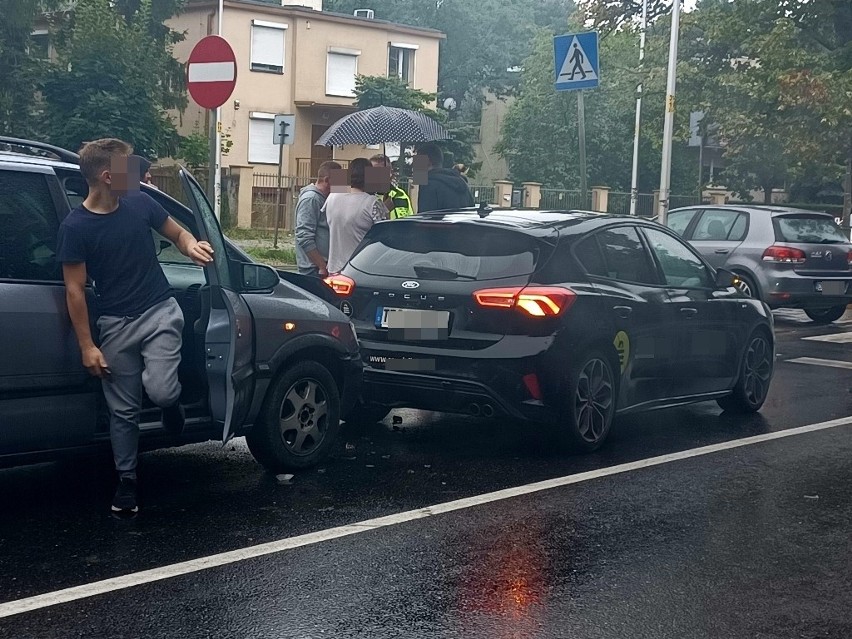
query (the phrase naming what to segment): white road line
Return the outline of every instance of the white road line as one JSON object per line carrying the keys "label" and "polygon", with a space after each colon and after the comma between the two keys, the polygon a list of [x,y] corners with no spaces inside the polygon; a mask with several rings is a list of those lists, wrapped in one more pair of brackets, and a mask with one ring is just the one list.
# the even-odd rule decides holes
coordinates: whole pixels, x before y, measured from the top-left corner
{"label": "white road line", "polygon": [[848,343],[852,342],[852,332],[843,332],[834,334],[822,335],[806,337],[802,338],[803,340],[829,342],[830,343]]}
{"label": "white road line", "polygon": [[784,360],[787,362],[813,365],[852,370],[852,363],[843,361],[806,357]]}
{"label": "white road line", "polygon": [[852,416],[829,421],[715,444],[660,456],[502,490],[405,512],[226,552],[95,582],[0,604],[0,619],[53,606],[96,596],[229,564],[307,546],[438,515],[592,480],[775,440],[816,432],[852,424]]}

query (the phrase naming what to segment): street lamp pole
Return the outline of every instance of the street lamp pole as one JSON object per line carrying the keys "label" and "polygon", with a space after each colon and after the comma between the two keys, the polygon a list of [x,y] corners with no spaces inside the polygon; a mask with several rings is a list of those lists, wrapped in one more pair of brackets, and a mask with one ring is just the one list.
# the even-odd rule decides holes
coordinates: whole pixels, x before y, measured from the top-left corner
{"label": "street lamp pole", "polygon": [[[221,107],[215,108],[214,135],[215,139],[214,146],[214,171],[213,180],[214,212],[217,219],[221,219],[221,135],[222,131],[221,116]],[[223,20],[224,0],[218,0],[217,23],[217,35],[222,38],[223,24]]]}
{"label": "street lamp pole", "polygon": [[[637,92],[635,122],[631,187],[630,215],[634,216],[637,214],[638,196],[638,166],[640,135],[641,112],[643,84],[641,81],[637,87]],[[647,0],[643,0],[642,15],[642,22],[640,34],[640,50],[639,54],[640,70],[640,74],[642,71],[642,65],[645,53],[645,46],[647,23]]]}
{"label": "street lamp pole", "polygon": [[681,0],[673,0],[671,34],[668,65],[667,84],[661,170],[660,193],[660,200],[658,214],[658,221],[662,224],[666,225],[669,207],[672,152],[672,144],[674,124],[677,60],[680,10]]}

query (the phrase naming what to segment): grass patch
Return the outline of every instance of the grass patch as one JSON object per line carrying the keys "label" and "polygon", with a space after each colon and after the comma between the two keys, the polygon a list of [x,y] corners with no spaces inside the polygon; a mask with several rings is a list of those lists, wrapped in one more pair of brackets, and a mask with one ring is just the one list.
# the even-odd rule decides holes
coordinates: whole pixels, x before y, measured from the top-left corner
{"label": "grass patch", "polygon": [[296,265],[296,254],[294,249],[290,248],[278,248],[280,249],[257,247],[246,247],[242,249],[258,262],[276,266],[289,265]]}

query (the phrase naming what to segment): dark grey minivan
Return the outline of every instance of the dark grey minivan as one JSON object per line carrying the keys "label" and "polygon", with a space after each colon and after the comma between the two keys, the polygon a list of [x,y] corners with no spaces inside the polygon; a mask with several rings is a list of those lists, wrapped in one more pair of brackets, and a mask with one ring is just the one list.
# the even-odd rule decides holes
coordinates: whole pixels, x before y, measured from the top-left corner
{"label": "dark grey minivan", "polygon": [[673,210],[669,213],[667,225],[694,246],[712,266],[729,270],[738,275],[740,290],[748,296],[761,299],[772,308],[790,307],[802,309],[816,323],[830,323],[844,315],[848,304],[852,303],[852,244],[829,214],[779,206],[762,207],[745,205],[704,205]]}
{"label": "dark grey minivan", "polygon": [[[179,440],[167,435],[159,422],[160,412],[146,399],[140,422],[142,448],[154,448],[245,434],[251,452],[260,463],[274,471],[303,468],[319,461],[333,446],[342,413],[357,402],[362,372],[357,339],[348,318],[321,298],[283,279],[274,269],[254,263],[224,237],[202,189],[184,169],[180,173],[189,207],[155,189],[146,190],[179,223],[215,248],[213,265],[201,269],[155,233],[159,260],[185,316],[180,375],[187,418],[186,430]],[[0,466],[24,463],[109,444],[108,416],[99,381],[85,371],[66,306],[61,267],[55,258],[57,230],[64,216],[87,195],[87,186],[80,174],[75,154],[39,143],[0,137]],[[90,316],[97,317],[96,300],[89,289]]]}

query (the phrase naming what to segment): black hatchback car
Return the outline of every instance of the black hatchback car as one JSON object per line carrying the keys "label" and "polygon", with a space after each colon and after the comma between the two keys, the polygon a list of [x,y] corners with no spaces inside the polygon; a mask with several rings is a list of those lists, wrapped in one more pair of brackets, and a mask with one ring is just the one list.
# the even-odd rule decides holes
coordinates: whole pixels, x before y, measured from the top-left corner
{"label": "black hatchback car", "polygon": [[568,443],[582,450],[595,450],[605,441],[614,415],[715,399],[724,410],[742,412],[758,411],[766,399],[775,363],[772,314],[762,301],[745,298],[735,287],[735,276],[726,271],[715,272],[696,251],[668,229],[648,220],[590,213],[474,209],[425,214],[375,225],[344,270],[326,281],[340,297],[339,307],[354,320],[365,362],[365,396],[380,417],[388,407],[408,407],[555,423]]}

